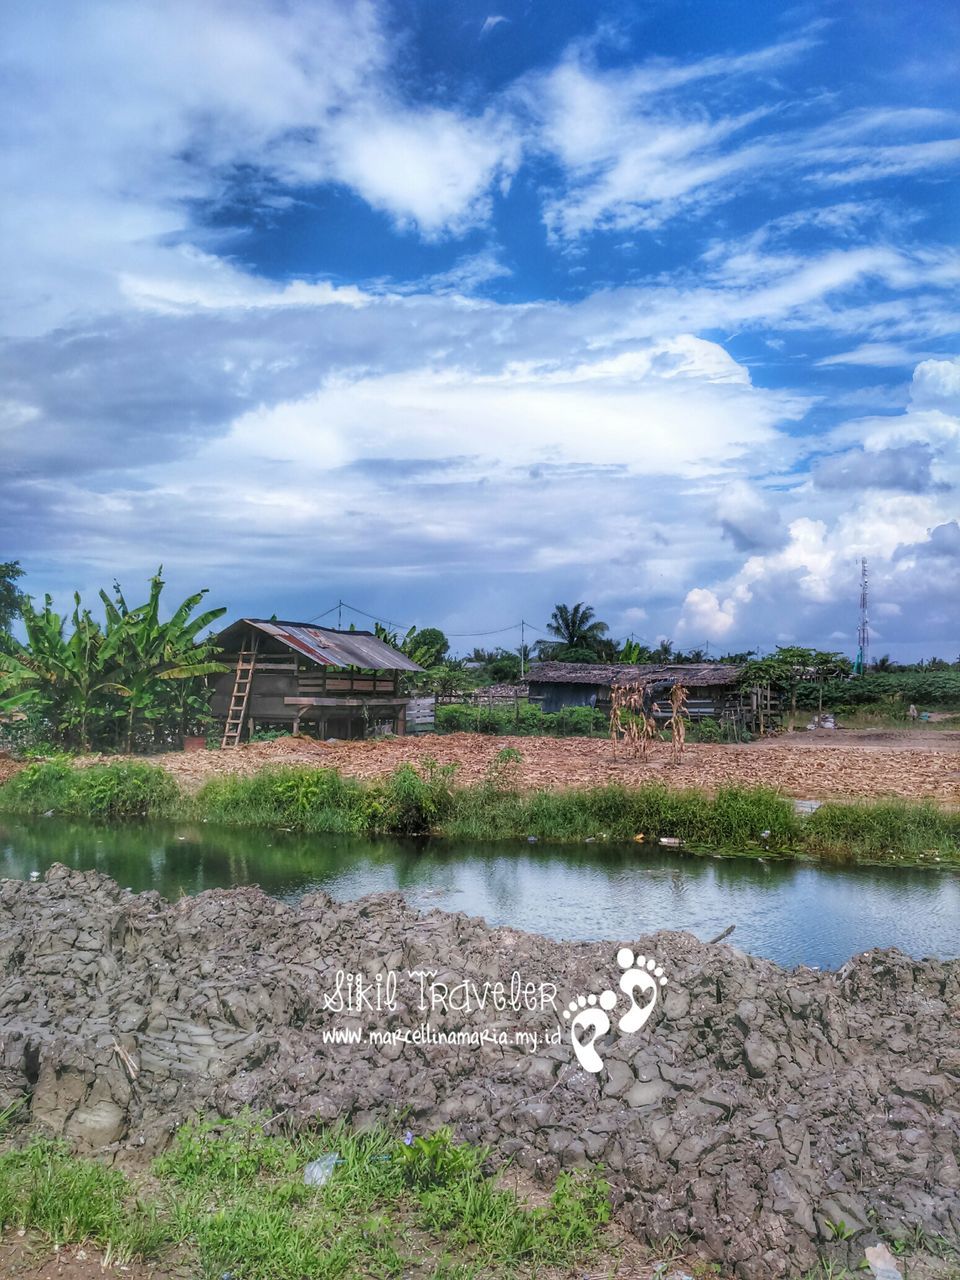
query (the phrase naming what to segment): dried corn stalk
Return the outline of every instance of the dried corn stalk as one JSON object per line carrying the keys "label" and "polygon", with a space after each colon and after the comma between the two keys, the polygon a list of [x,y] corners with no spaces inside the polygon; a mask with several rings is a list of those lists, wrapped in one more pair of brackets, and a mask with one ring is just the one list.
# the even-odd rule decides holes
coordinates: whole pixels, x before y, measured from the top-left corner
{"label": "dried corn stalk", "polygon": [[678,682],[672,688],[670,694],[670,701],[672,712],[670,722],[673,762],[677,765],[681,764],[685,744],[686,722],[685,713],[688,690]]}
{"label": "dried corn stalk", "polygon": [[611,690],[610,731],[616,757],[617,742],[623,738],[631,748],[634,759],[645,760],[649,742],[656,734],[656,725],[653,713],[658,709],[654,703],[648,712],[644,705],[646,686],[639,683],[614,685]]}

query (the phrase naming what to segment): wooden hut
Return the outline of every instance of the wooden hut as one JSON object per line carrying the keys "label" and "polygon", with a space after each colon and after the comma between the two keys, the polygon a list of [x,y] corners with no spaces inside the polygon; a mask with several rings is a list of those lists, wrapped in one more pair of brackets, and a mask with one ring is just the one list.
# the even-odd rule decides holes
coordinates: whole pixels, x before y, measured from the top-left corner
{"label": "wooden hut", "polygon": [[[528,675],[530,700],[538,702],[545,712],[556,712],[570,707],[591,706],[609,714],[612,688],[615,684],[647,684],[667,681],[681,684],[689,690],[685,713],[690,720],[714,719],[754,731],[777,716],[778,706],[772,705],[770,692],[745,689],[738,684],[744,668],[738,665],[715,663],[665,664],[586,664],[547,661],[530,665]],[[663,701],[655,717],[665,721],[671,714],[669,703]]]}
{"label": "wooden hut", "polygon": [[295,733],[307,728],[318,737],[359,738],[375,727],[402,735],[406,730],[408,698],[399,691],[399,673],[423,670],[414,661],[367,631],[341,631],[298,622],[244,618],[229,625],[215,639],[230,670],[216,679],[211,710],[223,728],[223,746],[234,746],[258,729],[282,728]]}

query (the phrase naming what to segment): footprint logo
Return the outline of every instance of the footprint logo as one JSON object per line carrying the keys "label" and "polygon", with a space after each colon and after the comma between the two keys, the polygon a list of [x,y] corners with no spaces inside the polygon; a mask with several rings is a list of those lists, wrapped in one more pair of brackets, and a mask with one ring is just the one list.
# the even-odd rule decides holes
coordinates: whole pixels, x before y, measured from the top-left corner
{"label": "footprint logo", "polygon": [[[639,1031],[649,1019],[656,1005],[660,989],[668,981],[656,959],[635,955],[631,949],[624,947],[617,953],[617,963],[623,971],[619,983],[620,990],[629,998],[630,1006],[617,1023],[618,1030],[630,1035]],[[616,1007],[617,994],[608,988],[598,997],[594,994],[577,996],[564,1011],[564,1019],[569,1023],[571,1043],[580,1065],[588,1072],[597,1073],[603,1068],[603,1062],[595,1047],[596,1042],[611,1029],[609,1013]],[[638,993],[644,998],[642,1003],[637,1000]]]}
{"label": "footprint logo", "polygon": [[[619,983],[620,989],[630,999],[630,1007],[618,1021],[618,1029],[627,1034],[632,1034],[642,1029],[652,1014],[657,1002],[660,987],[666,985],[668,980],[654,958],[647,958],[642,955],[635,956],[630,948],[624,947],[617,952],[617,964],[624,970]],[[637,1002],[637,992],[645,996],[642,1004]]]}
{"label": "footprint logo", "polygon": [[[587,1072],[596,1073],[602,1069],[603,1063],[594,1046],[596,1040],[608,1032],[611,1024],[608,1014],[615,1006],[617,998],[615,993],[608,988],[598,998],[594,993],[587,996],[580,995],[572,1001],[563,1015],[570,1023],[571,1042],[578,1061]],[[581,1038],[581,1031],[587,1031],[587,1038]]]}

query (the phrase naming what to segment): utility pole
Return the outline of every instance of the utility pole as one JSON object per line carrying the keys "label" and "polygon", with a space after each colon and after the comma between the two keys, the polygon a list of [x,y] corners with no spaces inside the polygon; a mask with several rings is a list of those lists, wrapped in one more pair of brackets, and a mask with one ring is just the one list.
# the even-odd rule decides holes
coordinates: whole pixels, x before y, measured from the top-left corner
{"label": "utility pole", "polygon": [[525,622],[521,618],[521,634],[520,657],[520,678],[522,683],[524,678],[525,666]]}
{"label": "utility pole", "polygon": [[342,607],[343,603],[342,600],[338,600],[338,630],[342,630]]}

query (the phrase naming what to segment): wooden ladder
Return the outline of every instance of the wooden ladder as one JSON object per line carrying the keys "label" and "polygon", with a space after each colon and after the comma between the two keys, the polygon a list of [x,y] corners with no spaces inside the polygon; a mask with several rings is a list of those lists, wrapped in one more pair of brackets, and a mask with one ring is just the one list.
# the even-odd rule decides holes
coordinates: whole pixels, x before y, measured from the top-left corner
{"label": "wooden ladder", "polygon": [[221,745],[222,748],[235,747],[239,745],[247,709],[256,660],[258,637],[254,633],[248,647],[242,650],[238,657],[235,680],[232,692]]}

